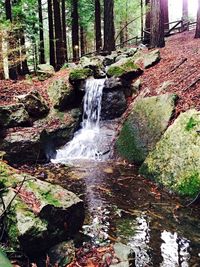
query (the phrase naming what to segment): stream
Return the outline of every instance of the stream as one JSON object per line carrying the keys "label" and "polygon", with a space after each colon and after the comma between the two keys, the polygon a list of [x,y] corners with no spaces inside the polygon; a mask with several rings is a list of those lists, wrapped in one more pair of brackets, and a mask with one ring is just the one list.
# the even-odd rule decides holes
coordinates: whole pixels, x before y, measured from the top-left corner
{"label": "stream", "polygon": [[61,185],[65,188],[74,192],[84,201],[86,209],[86,217],[82,232],[90,237],[90,244],[97,247],[106,246],[110,244],[119,242],[129,246],[134,252],[135,258],[132,266],[141,267],[155,266],[166,267],[175,267],[179,266],[184,267],[196,267],[200,266],[200,213],[198,207],[186,207],[185,202],[166,190],[160,188],[153,182],[145,179],[138,174],[137,167],[120,160],[112,159],[110,152],[111,148],[110,146],[116,135],[117,121],[112,121],[100,122],[102,92],[103,88],[104,80],[88,80],[85,93],[83,119],[81,128],[75,135],[73,140],[57,151],[57,156],[53,159],[51,164],[33,167],[32,172],[37,178]]}

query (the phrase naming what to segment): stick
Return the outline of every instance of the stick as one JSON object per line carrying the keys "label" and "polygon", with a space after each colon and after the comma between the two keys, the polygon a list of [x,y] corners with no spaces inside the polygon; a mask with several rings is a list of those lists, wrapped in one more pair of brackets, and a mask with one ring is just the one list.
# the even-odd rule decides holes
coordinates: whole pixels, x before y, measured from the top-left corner
{"label": "stick", "polygon": [[186,91],[195,85],[200,81],[200,77],[199,76],[196,80],[191,83],[188,87],[183,90],[184,91]]}
{"label": "stick", "polygon": [[168,72],[168,74],[173,72],[183,64],[187,61],[187,58],[185,58],[181,59],[181,60],[173,69]]}

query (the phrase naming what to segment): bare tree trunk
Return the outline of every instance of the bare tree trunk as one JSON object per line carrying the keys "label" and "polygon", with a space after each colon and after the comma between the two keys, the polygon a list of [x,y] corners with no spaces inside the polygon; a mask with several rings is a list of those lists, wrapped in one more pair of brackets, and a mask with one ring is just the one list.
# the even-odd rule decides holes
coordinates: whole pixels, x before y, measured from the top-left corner
{"label": "bare tree trunk", "polygon": [[65,0],[62,0],[62,29],[63,39],[62,37],[63,41],[64,56],[66,63],[68,60],[67,45],[67,38],[66,29],[66,25],[65,10],[66,12],[65,4]]}
{"label": "bare tree trunk", "polygon": [[123,27],[123,23],[121,20],[120,24],[121,26],[120,33],[120,37],[119,35],[120,39],[120,47],[123,48],[124,46],[124,42],[125,40],[123,28],[125,27]]}
{"label": "bare tree trunk", "polygon": [[53,0],[54,14],[54,21],[55,33],[56,51],[56,66],[55,68],[58,72],[63,65],[65,61],[64,52],[63,42],[62,37],[62,28],[61,17],[60,0]]}
{"label": "bare tree trunk", "polygon": [[169,13],[168,0],[163,0],[163,5],[164,19],[164,28],[165,30],[169,30]]}
{"label": "bare tree trunk", "polygon": [[197,26],[196,27],[195,38],[200,38],[200,0],[198,0],[198,4],[197,19]]}
{"label": "bare tree trunk", "polygon": [[40,64],[44,64],[45,62],[45,57],[44,42],[44,38],[43,23],[42,6],[41,0],[38,0],[38,5],[39,21],[39,36],[40,40],[39,49],[39,60]]}
{"label": "bare tree trunk", "polygon": [[81,52],[81,56],[83,56],[86,52],[86,41],[85,43],[86,39],[86,33],[83,27],[84,26],[80,26],[80,38]]}
{"label": "bare tree trunk", "polygon": [[21,65],[21,69],[22,75],[24,75],[29,74],[29,70],[27,62],[27,58],[26,51],[25,42],[24,29],[21,29],[20,34],[20,40],[21,52],[22,58]]}
{"label": "bare tree trunk", "polygon": [[4,65],[3,58],[3,54],[2,41],[3,43],[2,37],[2,33],[0,28],[0,80],[4,79]]}
{"label": "bare tree trunk", "polygon": [[143,0],[140,1],[141,15],[141,38],[143,41],[144,34],[144,30],[143,32],[144,28],[144,13],[143,4]]}
{"label": "bare tree trunk", "polygon": [[49,49],[50,55],[49,53],[50,57],[50,64],[55,67],[56,63],[55,65],[55,53],[54,36],[54,28],[53,17],[53,13],[52,0],[48,0],[48,16],[49,32]]}
{"label": "bare tree trunk", "polygon": [[114,18],[114,1],[112,0],[104,0],[104,51],[111,53],[111,51],[115,50],[115,35]]}
{"label": "bare tree trunk", "polygon": [[78,6],[78,0],[72,0],[72,11],[71,15],[72,19],[72,41],[73,57],[73,61],[77,61],[79,57],[79,23]]}
{"label": "bare tree trunk", "polygon": [[182,4],[182,17],[183,21],[188,21],[188,0],[181,0],[183,1]]}
{"label": "bare tree trunk", "polygon": [[164,33],[164,26],[163,5],[163,0],[151,0],[151,32],[150,41],[151,47],[163,47],[165,46]]}
{"label": "bare tree trunk", "polygon": [[95,0],[95,29],[96,45],[96,51],[99,52],[102,48],[102,42],[101,25],[101,9],[100,0]]}
{"label": "bare tree trunk", "polygon": [[146,11],[145,22],[144,40],[145,45],[146,44],[149,44],[150,42],[150,23],[151,19],[150,4],[150,0],[145,0]]}
{"label": "bare tree trunk", "polygon": [[[14,56],[12,51],[15,47],[16,45],[15,41],[15,37],[12,36],[15,35],[13,31],[13,33],[9,32],[8,35],[8,51],[9,49],[8,54],[9,74],[9,78],[13,80],[16,80],[18,78],[17,69],[14,61]],[[12,16],[11,1],[9,0],[5,0],[5,1],[6,19],[12,22]]]}

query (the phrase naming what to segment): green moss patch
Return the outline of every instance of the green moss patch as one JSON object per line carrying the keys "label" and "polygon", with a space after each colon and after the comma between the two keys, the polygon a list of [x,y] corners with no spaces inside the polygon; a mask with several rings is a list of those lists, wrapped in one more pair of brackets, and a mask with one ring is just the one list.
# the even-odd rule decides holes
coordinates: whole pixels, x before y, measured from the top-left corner
{"label": "green moss patch", "polygon": [[81,68],[77,69],[73,69],[70,73],[69,78],[70,82],[76,81],[79,80],[84,80],[88,78],[90,75],[91,77],[93,73],[91,69],[87,68]]}

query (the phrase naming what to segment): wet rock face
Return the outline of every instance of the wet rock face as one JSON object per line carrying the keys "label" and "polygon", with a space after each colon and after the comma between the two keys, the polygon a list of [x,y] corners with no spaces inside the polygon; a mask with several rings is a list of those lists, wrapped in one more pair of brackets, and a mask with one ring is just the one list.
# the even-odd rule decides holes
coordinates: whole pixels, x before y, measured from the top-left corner
{"label": "wet rock face", "polygon": [[127,107],[127,103],[124,92],[122,83],[120,79],[112,77],[113,78],[106,79],[104,86],[102,98],[101,117],[104,120],[114,119],[119,117],[123,114]]}
{"label": "wet rock face", "polygon": [[[20,174],[20,175],[13,174],[12,176],[8,176],[4,186],[10,189],[3,196],[5,207],[7,207],[16,192],[12,189],[15,183],[15,188],[20,186],[20,191],[12,203],[7,215],[6,226],[6,230],[11,246],[16,249],[22,247],[27,254],[32,255],[42,252],[54,245],[71,237],[80,230],[84,220],[84,211],[83,202],[73,193],[57,185],[53,185],[36,179],[32,176]],[[0,213],[1,215],[4,209],[0,209]]]}
{"label": "wet rock face", "polygon": [[1,125],[6,128],[10,128],[13,127],[30,125],[30,118],[28,113],[25,109],[25,106],[22,104],[12,104],[14,105],[0,106],[0,125]]}
{"label": "wet rock face", "polygon": [[181,114],[167,130],[152,152],[148,156],[140,169],[140,173],[148,177],[153,179],[172,190],[180,194],[180,195],[194,197],[199,193],[200,189],[200,136],[199,132],[200,128],[200,112],[195,110],[189,110],[186,112]]}
{"label": "wet rock face", "polygon": [[175,107],[176,96],[171,94],[167,94],[158,96],[144,98],[137,101],[134,106],[132,111],[127,119],[124,124],[118,139],[116,143],[116,148],[118,153],[123,157],[130,161],[130,162],[141,163],[144,161],[150,151],[154,149],[156,144],[160,139],[164,131],[166,130]]}
{"label": "wet rock face", "polygon": [[44,116],[49,112],[49,108],[46,102],[42,97],[37,91],[33,91],[25,95],[21,95],[17,97],[18,102],[24,104],[26,110],[31,117],[35,118],[39,118]]}

